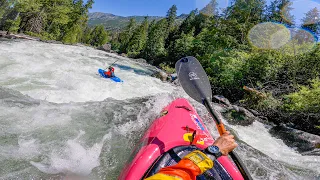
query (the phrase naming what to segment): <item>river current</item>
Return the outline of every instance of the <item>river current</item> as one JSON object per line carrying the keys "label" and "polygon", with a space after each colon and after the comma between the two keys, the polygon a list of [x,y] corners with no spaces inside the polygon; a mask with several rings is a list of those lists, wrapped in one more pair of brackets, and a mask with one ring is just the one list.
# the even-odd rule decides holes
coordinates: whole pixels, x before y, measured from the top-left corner
{"label": "river current", "polygon": [[[150,76],[155,70],[153,67],[88,47],[44,43],[35,41],[13,40],[2,40],[0,42],[0,179],[63,179],[67,176],[74,175],[80,176],[90,179],[116,179],[121,171],[136,143],[153,120],[159,116],[160,111],[174,99],[180,97],[188,98],[195,107],[213,135],[217,138],[217,132],[204,107],[188,97],[181,88],[161,81]],[[320,179],[320,156],[303,156],[288,146],[281,140],[270,135],[268,126],[258,122],[246,127],[230,125],[225,122],[240,139],[239,146],[236,150],[247,166],[255,179]],[[116,75],[122,79],[124,83],[116,83],[108,79],[101,78],[97,73],[98,68],[105,68],[114,63]]]}

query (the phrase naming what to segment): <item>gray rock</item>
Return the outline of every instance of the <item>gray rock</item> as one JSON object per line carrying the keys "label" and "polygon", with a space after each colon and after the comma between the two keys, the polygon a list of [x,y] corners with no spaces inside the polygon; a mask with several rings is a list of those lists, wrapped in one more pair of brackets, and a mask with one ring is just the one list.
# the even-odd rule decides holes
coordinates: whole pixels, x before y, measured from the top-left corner
{"label": "gray rock", "polygon": [[134,59],[134,61],[141,63],[147,64],[146,63],[148,62],[144,59],[140,58],[138,59]]}
{"label": "gray rock", "polygon": [[259,112],[252,109],[249,109],[249,110],[253,115],[257,116],[261,116],[261,114]]}
{"label": "gray rock", "polygon": [[7,35],[7,31],[0,31],[0,37],[5,37]]}
{"label": "gray rock", "polygon": [[274,136],[280,139],[282,139],[285,144],[290,147],[305,155],[315,154],[319,154],[320,144],[320,136],[309,133],[299,130],[288,127],[284,125],[279,125],[281,126],[276,126],[271,129],[270,128],[270,133]]}
{"label": "gray rock", "polygon": [[64,44],[62,42],[53,40],[39,40],[46,43],[55,44]]}
{"label": "gray rock", "polygon": [[222,107],[220,111],[220,112],[230,124],[246,126],[251,125],[254,121],[258,119],[257,117],[253,115],[250,111],[242,107],[234,105],[232,105],[228,99],[220,95],[217,95],[213,96],[213,101],[217,103]]}
{"label": "gray rock", "polygon": [[301,153],[303,156],[320,156],[320,149],[314,149],[314,150]]}
{"label": "gray rock", "polygon": [[180,85],[179,79],[177,79],[172,82],[172,83],[177,86],[181,86]]}
{"label": "gray rock", "polygon": [[220,103],[221,103],[229,107],[230,105],[231,107],[231,104],[229,100],[223,96],[221,95],[217,95],[213,96],[213,102]]}
{"label": "gray rock", "polygon": [[164,71],[160,70],[159,71],[151,75],[153,77],[155,77],[161,79],[163,81],[167,81],[168,76]]}
{"label": "gray rock", "polygon": [[120,56],[124,57],[128,57],[127,56],[125,53],[121,53]]}
{"label": "gray rock", "polygon": [[98,48],[99,49],[107,52],[111,52],[111,49],[112,47],[110,43],[107,43]]}

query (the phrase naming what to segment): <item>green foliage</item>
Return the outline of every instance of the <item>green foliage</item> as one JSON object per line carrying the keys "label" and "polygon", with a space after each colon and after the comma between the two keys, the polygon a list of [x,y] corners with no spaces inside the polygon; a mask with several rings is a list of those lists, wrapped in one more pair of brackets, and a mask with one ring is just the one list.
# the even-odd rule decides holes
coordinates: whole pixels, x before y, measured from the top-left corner
{"label": "green foliage", "polygon": [[237,41],[241,43],[242,44],[247,44],[247,40],[246,37],[250,29],[255,25],[263,21],[263,12],[265,5],[265,0],[245,0],[247,1],[239,0],[234,0],[234,1],[233,5],[227,8],[226,13],[226,23],[231,22],[233,26],[228,26],[227,32],[231,32],[229,33],[238,40]]}
{"label": "green foliage", "polygon": [[82,30],[80,26],[81,25],[76,24],[69,29],[68,30],[64,36],[63,35],[62,42],[63,42],[67,44],[74,44],[80,41],[81,36],[82,34]]}
{"label": "green foliage", "polygon": [[218,4],[216,0],[212,0],[199,12],[201,13],[209,16],[213,16],[214,14],[214,16],[218,15],[219,11],[218,13]]}
{"label": "green foliage", "polygon": [[240,103],[244,103],[250,108],[255,109],[260,111],[264,111],[273,110],[280,108],[282,104],[281,101],[273,97],[271,93],[267,93],[265,98],[262,98],[262,97],[255,94],[249,94],[245,95],[244,99],[240,101],[242,102]]}
{"label": "green foliage", "polygon": [[244,69],[245,69],[246,79],[247,82],[255,82],[254,87],[259,82],[265,82],[274,80],[277,78],[277,74],[279,71],[283,66],[286,60],[283,60],[281,54],[275,51],[268,50],[270,51],[260,51],[253,53],[250,54],[250,58],[247,59],[246,62]]}
{"label": "green foliage", "polygon": [[133,33],[132,38],[131,38],[127,48],[129,58],[130,57],[137,57],[141,52],[145,46],[147,40],[148,26],[148,18],[146,17],[143,23],[138,27],[137,27]]}
{"label": "green foliage", "polygon": [[291,13],[293,8],[290,6],[292,5],[290,1],[291,0],[275,0],[271,2],[272,3],[268,6],[267,11],[266,20],[269,21],[278,22],[283,24],[292,25],[293,25],[294,17]]}
{"label": "green foliage", "polygon": [[88,27],[86,27],[83,33],[82,39],[81,42],[83,42],[85,44],[90,44],[91,40],[92,36],[91,38],[92,29]]}
{"label": "green foliage", "polygon": [[5,23],[4,28],[5,30],[10,32],[15,33],[19,30],[20,27],[19,26],[21,22],[21,19],[19,15],[15,20],[7,20]]}
{"label": "green foliage", "polygon": [[107,41],[108,43],[108,34],[105,30],[103,25],[98,25],[100,26],[96,26],[92,31],[90,35],[91,39],[90,43],[91,45],[96,47],[104,45]]}
{"label": "green foliage", "polygon": [[120,33],[119,37],[119,41],[121,45],[120,48],[120,52],[125,52],[126,54],[127,50],[130,40],[131,39],[136,26],[136,22],[134,18],[130,19],[130,22],[123,32]]}
{"label": "green foliage", "polygon": [[287,100],[284,106],[285,109],[289,111],[298,111],[310,113],[316,113],[320,112],[320,80],[319,78],[311,80],[311,84],[309,88],[309,86],[300,86],[300,91],[292,93],[286,96]]}
{"label": "green foliage", "polygon": [[320,21],[319,23],[320,15],[320,10],[315,7],[314,8],[310,10],[310,11],[306,13],[305,17],[302,19],[303,25],[302,27],[311,30],[313,32],[318,35],[320,34]]}
{"label": "green foliage", "polygon": [[146,45],[143,52],[143,57],[147,59],[152,60],[160,57],[164,57],[166,55],[166,51],[164,46],[165,44],[165,39],[167,23],[166,19],[159,20],[156,24],[151,26],[148,35],[148,41],[147,39]]}
{"label": "green foliage", "polygon": [[193,48],[193,43],[194,39],[193,35],[193,31],[191,31],[187,34],[182,33],[178,39],[177,39],[173,42],[172,43],[168,51],[169,54],[168,54],[171,59],[176,60],[186,56],[188,56],[192,54],[191,52]]}
{"label": "green foliage", "polygon": [[174,5],[168,10],[166,19],[168,24],[167,29],[168,33],[167,31],[168,34],[171,30],[174,24],[175,20],[177,16],[177,9],[176,5]]}
{"label": "green foliage", "polygon": [[24,34],[29,35],[34,37],[38,37],[42,40],[50,40],[54,39],[53,35],[49,33],[44,31],[40,33],[37,33],[26,31],[25,30]]}
{"label": "green foliage", "polygon": [[82,37],[83,34],[88,35],[83,31],[86,29],[88,17],[88,11],[92,6],[94,0],[89,0],[85,2],[82,0],[70,1],[72,0],[24,0],[22,1],[8,1],[3,5],[1,0],[0,5],[5,7],[5,11],[1,9],[0,12],[0,17],[5,16],[6,20],[2,29],[9,30],[13,32],[20,31],[48,40],[61,40],[66,43],[74,44],[83,40],[87,42],[89,37]]}
{"label": "green foliage", "polygon": [[188,34],[191,30],[192,32],[193,26],[197,12],[198,11],[194,10],[190,12],[190,13],[185,20],[184,20],[179,28],[179,32],[182,33]]}
{"label": "green foliage", "polygon": [[243,69],[245,65],[246,61],[249,57],[249,56],[251,56],[244,52],[234,52],[236,51],[228,52],[218,52],[218,51],[214,54],[212,54],[210,61],[204,62],[202,61],[205,66],[207,72],[211,78],[210,79],[211,82],[213,86],[224,88],[229,88],[234,87],[241,88],[244,75]]}
{"label": "green foliage", "polygon": [[0,23],[2,19],[6,14],[7,12],[10,8],[11,2],[7,0],[0,0]]}
{"label": "green foliage", "polygon": [[176,73],[175,68],[173,68],[168,65],[164,63],[162,63],[158,66],[162,67],[160,68],[166,72],[166,73],[171,74],[175,73],[175,71]]}

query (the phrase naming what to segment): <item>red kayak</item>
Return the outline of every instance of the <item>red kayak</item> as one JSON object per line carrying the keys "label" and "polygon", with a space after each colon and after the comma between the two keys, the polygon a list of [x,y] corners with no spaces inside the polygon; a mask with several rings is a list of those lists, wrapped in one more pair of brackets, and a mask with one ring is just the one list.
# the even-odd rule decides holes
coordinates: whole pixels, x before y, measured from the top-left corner
{"label": "red kayak", "polygon": [[[153,175],[159,171],[163,167],[174,165],[182,159],[187,154],[197,149],[202,150],[213,144],[214,140],[194,108],[190,104],[186,99],[181,98],[174,101],[166,107],[165,107],[161,113],[161,117],[155,120],[144,135],[138,144],[131,156],[131,158],[122,171],[119,178],[121,180],[134,180],[143,179]],[[226,156],[223,156],[215,160],[214,167],[197,178],[202,180],[209,179],[234,179],[239,180],[244,179],[238,169],[230,159]]]}

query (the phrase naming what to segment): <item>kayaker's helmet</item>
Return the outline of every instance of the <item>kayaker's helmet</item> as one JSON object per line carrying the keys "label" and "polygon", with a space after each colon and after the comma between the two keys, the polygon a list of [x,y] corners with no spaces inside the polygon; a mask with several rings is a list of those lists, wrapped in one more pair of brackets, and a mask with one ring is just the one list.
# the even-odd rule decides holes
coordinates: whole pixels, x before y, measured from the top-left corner
{"label": "kayaker's helmet", "polygon": [[111,70],[112,70],[113,67],[111,66],[110,65],[108,69]]}

